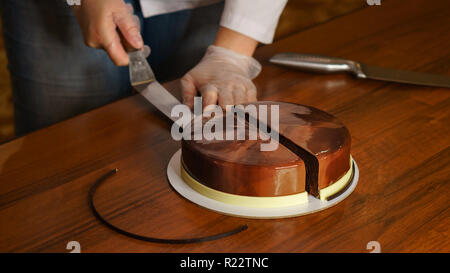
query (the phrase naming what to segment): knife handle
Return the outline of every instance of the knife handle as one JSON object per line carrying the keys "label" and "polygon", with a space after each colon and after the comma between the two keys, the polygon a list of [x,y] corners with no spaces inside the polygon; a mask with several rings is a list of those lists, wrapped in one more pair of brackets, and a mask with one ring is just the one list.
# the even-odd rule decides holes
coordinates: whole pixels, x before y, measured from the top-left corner
{"label": "knife handle", "polygon": [[291,53],[282,53],[274,56],[270,59],[271,63],[297,68],[302,70],[310,72],[329,73],[336,73],[343,72],[352,73],[359,77],[365,78],[364,74],[359,63],[349,60],[337,58],[318,55],[309,54]]}

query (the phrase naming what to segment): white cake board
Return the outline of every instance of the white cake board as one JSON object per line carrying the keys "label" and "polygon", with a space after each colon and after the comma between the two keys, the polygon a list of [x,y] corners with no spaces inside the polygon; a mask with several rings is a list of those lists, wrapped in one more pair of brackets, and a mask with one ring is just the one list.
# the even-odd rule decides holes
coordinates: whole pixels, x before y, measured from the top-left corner
{"label": "white cake board", "polygon": [[172,157],[168,165],[167,174],[169,182],[174,189],[181,195],[187,199],[198,205],[213,211],[224,214],[238,217],[264,219],[273,218],[283,218],[299,216],[309,214],[323,210],[333,206],[342,201],[352,193],[358,183],[359,175],[359,170],[354,160],[353,159],[354,169],[354,174],[351,183],[344,192],[337,197],[329,201],[322,201],[308,194],[308,202],[301,204],[286,207],[268,208],[261,208],[238,206],[220,202],[200,194],[185,183],[181,176],[181,148]]}

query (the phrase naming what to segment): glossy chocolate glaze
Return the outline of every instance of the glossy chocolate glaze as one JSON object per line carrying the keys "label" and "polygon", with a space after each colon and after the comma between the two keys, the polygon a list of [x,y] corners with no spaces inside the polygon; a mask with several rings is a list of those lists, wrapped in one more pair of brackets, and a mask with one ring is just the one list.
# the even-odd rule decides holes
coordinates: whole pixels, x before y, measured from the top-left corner
{"label": "glossy chocolate glaze", "polygon": [[[220,191],[235,194],[251,196],[278,196],[299,193],[305,191],[306,183],[305,165],[303,160],[282,145],[278,145],[278,150],[267,152],[260,151],[261,140],[250,140],[221,141],[194,140],[182,141],[182,157],[184,166],[192,176],[205,185]],[[346,127],[332,115],[312,107],[282,102],[259,102],[254,105],[279,105],[280,115],[280,133],[316,157],[319,163],[318,178],[318,189],[325,188],[343,176],[350,169],[350,136]],[[270,117],[268,122],[270,126]]]}

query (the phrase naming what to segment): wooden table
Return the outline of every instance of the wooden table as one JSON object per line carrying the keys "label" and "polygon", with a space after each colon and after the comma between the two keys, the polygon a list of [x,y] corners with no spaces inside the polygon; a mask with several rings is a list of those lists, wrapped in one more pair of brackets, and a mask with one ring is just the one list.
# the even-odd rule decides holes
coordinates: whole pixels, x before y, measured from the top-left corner
{"label": "wooden table", "polygon": [[[337,206],[315,214],[296,218],[275,220],[249,220],[221,215],[199,207],[182,198],[170,188],[166,176],[166,169],[169,159],[181,146],[170,138],[170,126],[152,106],[139,96],[130,97],[7,143],[0,146],[0,252],[68,252],[65,245],[70,241],[80,241],[82,252],[312,252],[368,252],[365,247],[369,241],[379,241],[382,252],[450,251],[449,229],[450,223],[450,147],[450,89],[420,87],[357,79],[347,75],[318,75],[299,72],[272,65],[266,60],[275,53],[289,51],[327,55],[352,59],[379,66],[450,75],[450,2],[446,0],[385,1],[380,6],[371,6],[304,31],[271,45],[260,48],[256,55],[265,68],[256,81],[261,99],[286,101],[310,105],[334,114],[347,125],[352,135],[352,153],[360,168],[360,181],[354,193]],[[165,237],[191,237],[207,235],[229,230],[241,224],[248,224],[249,229],[237,235],[216,241],[185,245],[169,245],[141,242],[115,233],[99,223],[89,209],[87,200],[88,190],[99,177],[112,168],[120,168],[119,172],[99,190],[96,201],[101,212],[116,225],[143,235]]]}

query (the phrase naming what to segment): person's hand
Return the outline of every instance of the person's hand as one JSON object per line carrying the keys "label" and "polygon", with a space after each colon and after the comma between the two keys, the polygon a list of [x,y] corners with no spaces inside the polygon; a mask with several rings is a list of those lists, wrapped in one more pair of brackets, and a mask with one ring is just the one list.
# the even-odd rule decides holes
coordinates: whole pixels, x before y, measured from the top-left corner
{"label": "person's hand", "polygon": [[138,49],[143,48],[143,40],[140,31],[140,25],[139,18],[133,14],[133,8],[130,4],[126,4],[123,0],[83,0],[81,7],[74,6],[73,10],[81,27],[83,35],[86,45],[90,47],[104,49],[115,64],[119,66],[124,66],[128,65],[129,61],[128,55],[124,47],[121,34],[131,47]]}
{"label": "person's hand", "polygon": [[201,61],[181,79],[183,103],[192,109],[197,91],[201,93],[204,107],[208,105],[214,105],[218,102],[220,106],[224,108],[228,105],[237,105],[257,100],[257,95],[256,88],[252,81],[261,71],[261,65],[253,58],[239,54],[231,50],[216,46],[209,46],[205,55]]}

